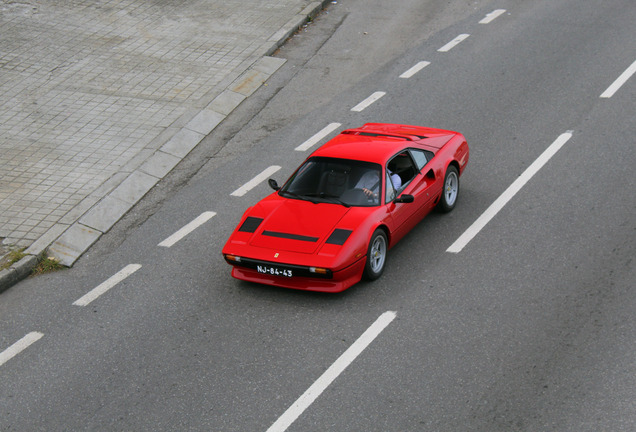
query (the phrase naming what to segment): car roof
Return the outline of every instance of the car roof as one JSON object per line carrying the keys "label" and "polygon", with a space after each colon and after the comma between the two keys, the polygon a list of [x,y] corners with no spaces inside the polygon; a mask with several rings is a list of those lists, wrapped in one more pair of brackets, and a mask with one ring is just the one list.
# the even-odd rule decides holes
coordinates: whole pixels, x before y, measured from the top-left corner
{"label": "car roof", "polygon": [[416,126],[380,123],[368,123],[359,128],[345,130],[315,151],[312,156],[328,157],[358,160],[383,164],[394,155],[407,147],[420,148],[434,151],[442,146],[458,133],[452,131]]}

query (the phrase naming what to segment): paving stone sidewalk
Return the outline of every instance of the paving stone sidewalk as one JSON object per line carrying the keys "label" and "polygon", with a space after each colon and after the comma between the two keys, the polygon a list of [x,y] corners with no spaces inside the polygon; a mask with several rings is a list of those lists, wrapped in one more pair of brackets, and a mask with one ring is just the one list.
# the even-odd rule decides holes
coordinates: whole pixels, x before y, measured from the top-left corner
{"label": "paving stone sidewalk", "polygon": [[302,0],[197,0],[182,2],[127,0],[26,0],[20,1],[0,0],[0,199],[0,256],[10,248],[24,247],[29,256],[9,269],[0,271],[0,289],[21,276],[45,251],[69,266],[139,200],[235,108],[285,62],[270,56],[289,36],[330,2]]}

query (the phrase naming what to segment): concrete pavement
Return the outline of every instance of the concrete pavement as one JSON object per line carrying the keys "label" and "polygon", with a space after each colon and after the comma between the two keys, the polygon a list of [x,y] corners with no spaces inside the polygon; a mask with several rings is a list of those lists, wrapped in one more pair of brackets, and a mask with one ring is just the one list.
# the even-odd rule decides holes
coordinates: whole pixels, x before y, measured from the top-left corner
{"label": "concrete pavement", "polygon": [[69,267],[247,97],[286,61],[269,56],[292,34],[331,1],[300,0],[198,0],[191,2],[147,2],[135,0],[114,0],[62,2],[45,0],[0,3],[0,126],[0,257],[11,248],[26,248],[27,256],[10,268],[0,271],[0,292],[26,276],[45,252]]}

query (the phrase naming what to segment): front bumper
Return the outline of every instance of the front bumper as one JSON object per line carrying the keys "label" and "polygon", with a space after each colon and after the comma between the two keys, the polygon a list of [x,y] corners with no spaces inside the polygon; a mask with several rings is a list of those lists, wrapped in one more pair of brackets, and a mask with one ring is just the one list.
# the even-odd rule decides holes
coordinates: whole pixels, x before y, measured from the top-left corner
{"label": "front bumper", "polygon": [[367,257],[362,257],[352,265],[336,272],[331,272],[327,275],[317,274],[310,271],[310,267],[297,266],[275,263],[275,267],[281,269],[291,269],[292,273],[291,277],[284,276],[259,272],[257,266],[261,265],[266,266],[274,264],[262,261],[241,258],[242,263],[238,263],[231,261],[227,261],[233,266],[232,271],[232,276],[237,279],[268,285],[301,290],[325,292],[330,292],[334,293],[343,291],[361,280],[362,274]]}

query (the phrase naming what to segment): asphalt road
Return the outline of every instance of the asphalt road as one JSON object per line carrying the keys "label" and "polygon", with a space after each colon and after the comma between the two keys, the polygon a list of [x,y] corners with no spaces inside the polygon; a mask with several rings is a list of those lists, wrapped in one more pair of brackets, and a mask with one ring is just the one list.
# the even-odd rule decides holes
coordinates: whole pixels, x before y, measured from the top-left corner
{"label": "asphalt road", "polygon": [[[277,53],[289,61],[135,209],[69,270],[26,280],[0,296],[0,430],[143,430],[290,431],[499,431],[628,431],[636,429],[636,304],[635,133],[636,76],[620,82],[636,59],[636,8],[631,0],[593,1],[380,1],[340,0]],[[334,296],[263,287],[234,280],[219,251],[244,210],[272,191],[262,182],[239,197],[231,195],[268,167],[281,167],[270,176],[282,182],[309,153],[293,150],[333,122],[351,128],[370,121],[416,124],[462,131],[471,145],[471,159],[462,181],[458,206],[450,215],[432,214],[391,251],[384,277]],[[169,247],[158,245],[203,214],[202,224]],[[376,92],[383,96],[360,112],[350,110]],[[466,231],[474,235],[457,251],[447,251]],[[399,76],[421,62],[429,63],[408,79]],[[478,230],[473,224],[484,214],[490,217]],[[461,42],[447,48],[461,34]]]}

